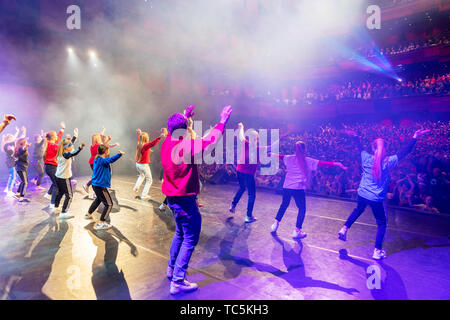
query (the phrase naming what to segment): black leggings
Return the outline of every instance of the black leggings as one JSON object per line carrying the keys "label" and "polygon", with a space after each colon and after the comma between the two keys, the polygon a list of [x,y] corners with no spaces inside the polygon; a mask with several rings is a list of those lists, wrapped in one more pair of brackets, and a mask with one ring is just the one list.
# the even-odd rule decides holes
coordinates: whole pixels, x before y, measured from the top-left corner
{"label": "black leggings", "polygon": [[49,177],[52,182],[52,184],[48,191],[48,194],[51,194],[51,204],[55,204],[57,193],[58,195],[57,188],[57,184],[56,177],[55,175],[57,170],[57,166],[49,164],[45,164],[45,172]]}
{"label": "black leggings", "polygon": [[107,188],[102,187],[98,187],[93,185],[93,189],[96,195],[96,198],[92,203],[89,209],[89,214],[91,214],[97,209],[101,202],[105,206],[101,215],[100,220],[101,222],[105,222],[109,216],[110,213],[113,207],[113,202],[111,197]]}
{"label": "black leggings", "polygon": [[62,179],[57,177],[56,179],[57,183],[57,195],[55,201],[55,208],[59,207],[60,202],[63,196],[65,196],[65,198],[62,209],[62,213],[66,213],[69,208],[73,198],[73,192],[70,178],[66,179]]}
{"label": "black leggings", "polygon": [[242,196],[246,189],[248,189],[248,195],[247,216],[249,217],[253,216],[252,215],[254,205],[256,196],[256,191],[255,180],[254,175],[245,173],[237,172],[237,175],[240,187],[237,192],[233,200],[232,205],[235,208]]}
{"label": "black leggings", "polygon": [[350,228],[353,224],[365,210],[366,206],[370,206],[377,223],[377,231],[375,247],[378,249],[382,249],[383,242],[385,235],[387,227],[387,217],[386,212],[385,205],[384,201],[378,202],[369,200],[362,197],[358,195],[357,206],[350,215],[345,224],[346,228]]}
{"label": "black leggings", "polygon": [[[92,180],[89,180],[87,183],[87,185],[88,187],[92,185]],[[91,169],[93,172],[93,164],[90,164]]]}
{"label": "black leggings", "polygon": [[306,204],[305,191],[302,189],[289,189],[283,188],[283,195],[282,202],[275,219],[280,222],[282,219],[290,203],[291,197],[293,196],[295,201],[298,208],[298,213],[296,225],[297,229],[301,229],[305,218],[306,208]]}
{"label": "black leggings", "polygon": [[17,190],[17,194],[18,192],[22,198],[23,197],[26,192],[28,184],[28,176],[27,171],[17,171],[17,175],[18,174],[21,181],[21,182]]}

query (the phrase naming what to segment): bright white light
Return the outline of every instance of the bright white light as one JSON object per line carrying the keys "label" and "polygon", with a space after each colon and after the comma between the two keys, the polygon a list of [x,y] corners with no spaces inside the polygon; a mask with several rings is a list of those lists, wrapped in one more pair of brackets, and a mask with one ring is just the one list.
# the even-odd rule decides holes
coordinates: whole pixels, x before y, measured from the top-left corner
{"label": "bright white light", "polygon": [[96,58],[97,55],[95,51],[93,50],[89,50],[89,52],[88,53],[91,58]]}
{"label": "bright white light", "polygon": [[70,54],[72,54],[74,51],[72,47],[67,47],[67,52]]}
{"label": "bright white light", "polygon": [[402,79],[400,78],[398,78],[397,81],[402,82]]}

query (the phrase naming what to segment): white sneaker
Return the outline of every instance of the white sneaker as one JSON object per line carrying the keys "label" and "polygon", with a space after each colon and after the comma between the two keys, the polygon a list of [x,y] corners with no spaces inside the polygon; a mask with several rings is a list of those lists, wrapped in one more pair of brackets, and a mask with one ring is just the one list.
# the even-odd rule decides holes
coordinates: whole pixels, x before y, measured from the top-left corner
{"label": "white sneaker", "polygon": [[386,258],[386,254],[385,250],[379,249],[375,248],[374,251],[373,255],[373,259],[378,260],[382,260],[380,259]]}
{"label": "white sneaker", "polygon": [[232,205],[231,204],[229,211],[231,213],[235,213],[236,207]]}
{"label": "white sneaker", "polygon": [[86,213],[88,214],[85,214],[84,218],[87,219],[93,219],[92,214]]}
{"label": "white sneaker", "polygon": [[147,195],[145,196],[141,196],[139,197],[141,201],[142,200],[149,200],[150,198],[151,197]]}
{"label": "white sneaker", "polygon": [[165,203],[163,203],[159,206],[159,210],[161,211],[165,211],[167,206]]}
{"label": "white sneaker", "polygon": [[180,293],[185,293],[194,291],[198,289],[198,285],[195,283],[190,283],[186,280],[185,279],[182,283],[172,282],[171,281],[170,292],[172,295]]}
{"label": "white sneaker", "polygon": [[257,220],[256,218],[252,216],[250,217],[246,216],[245,223],[251,223],[257,221]]}
{"label": "white sneaker", "polygon": [[100,222],[96,224],[95,229],[96,230],[106,230],[112,227],[111,225],[105,222]]}
{"label": "white sneaker", "polygon": [[74,217],[74,216],[66,212],[67,213],[60,213],[59,215],[59,219],[69,219]]}
{"label": "white sneaker", "polygon": [[44,198],[50,200],[51,200],[51,195],[47,193],[45,193]]}
{"label": "white sneaker", "polygon": [[274,233],[278,231],[277,230],[279,226],[279,221],[276,220],[272,225],[271,227],[271,231]]}
{"label": "white sneaker", "polygon": [[346,236],[348,229],[346,226],[343,226],[340,230],[338,234],[338,238],[343,241],[346,241]]}
{"label": "white sneaker", "polygon": [[295,239],[300,238],[298,239],[304,238],[308,235],[301,230],[298,230],[296,228],[293,232],[292,237]]}

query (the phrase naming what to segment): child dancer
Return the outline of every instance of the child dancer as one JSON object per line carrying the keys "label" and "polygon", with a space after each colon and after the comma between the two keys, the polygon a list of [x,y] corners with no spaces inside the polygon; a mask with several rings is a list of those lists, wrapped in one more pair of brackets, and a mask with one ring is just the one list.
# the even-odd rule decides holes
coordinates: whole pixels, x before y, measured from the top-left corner
{"label": "child dancer", "polygon": [[294,197],[298,210],[296,225],[292,235],[293,238],[303,238],[307,236],[302,230],[302,226],[305,218],[306,210],[306,204],[305,191],[309,184],[312,171],[316,171],[318,167],[331,167],[336,166],[345,170],[348,169],[338,162],[330,162],[320,161],[306,156],[306,146],[304,142],[298,141],[295,145],[295,155],[279,155],[281,160],[283,160],[286,167],[286,175],[283,187],[283,196],[281,205],[276,216],[275,221],[271,227],[272,232],[276,232],[283,217],[290,203],[291,197]]}
{"label": "child dancer", "polygon": [[44,154],[45,173],[48,175],[52,183],[48,191],[44,197],[51,200],[51,202],[49,206],[50,210],[53,210],[57,194],[56,188],[57,188],[56,178],[55,174],[57,169],[57,153],[61,139],[65,129],[65,122],[60,123],[61,128],[57,135],[55,131],[50,131],[46,133],[46,144]]}
{"label": "child dancer", "polygon": [[[339,239],[346,241],[346,235],[348,230],[364,211],[368,204],[371,208],[377,223],[377,233],[373,255],[373,259],[379,260],[386,257],[386,253],[382,246],[387,226],[387,215],[384,201],[388,190],[390,169],[396,166],[399,160],[405,158],[408,153],[411,152],[417,140],[417,138],[429,132],[429,130],[417,130],[410,141],[403,150],[392,156],[387,156],[385,140],[378,138],[372,142],[372,150],[374,154],[370,154],[365,151],[361,151],[362,168],[363,171],[361,181],[357,192],[358,194],[357,205],[338,234]],[[360,150],[363,150],[362,146],[357,137],[355,132],[347,130],[346,133],[356,138],[356,143]]]}
{"label": "child dancer", "polygon": [[28,175],[27,173],[29,164],[28,159],[28,149],[30,146],[27,141],[27,138],[21,138],[16,142],[16,146],[14,156],[16,158],[15,167],[17,173],[21,181],[21,182],[17,190],[15,197],[19,199],[19,203],[24,201],[24,196],[26,192],[28,184]]}
{"label": "child dancer", "polygon": [[[213,143],[219,140],[232,111],[231,105],[224,107],[221,113],[221,120],[206,138],[199,141],[201,148],[194,148],[194,140],[189,139],[187,131],[188,120],[193,114],[194,106],[189,106],[184,114],[178,113],[173,114],[168,120],[168,128],[169,134],[161,146],[161,160],[164,172],[164,180],[162,186],[162,191],[167,197],[169,207],[173,213],[176,228],[170,250],[170,258],[168,263],[167,276],[171,281],[170,294],[176,294],[182,292],[189,292],[197,289],[198,285],[194,283],[189,283],[185,278],[191,256],[199,240],[201,227],[201,217],[196,199],[200,189],[198,170],[198,165],[193,161],[196,154],[202,153]],[[179,132],[183,136],[178,137]]]}
{"label": "child dancer", "polygon": [[8,179],[6,187],[4,191],[9,196],[14,196],[12,189],[15,184],[16,180],[16,174],[14,154],[17,140],[20,139],[25,138],[26,134],[26,130],[25,127],[22,127],[22,135],[18,138],[20,130],[16,126],[16,131],[15,135],[9,134],[2,136],[2,151],[5,151],[6,159],[5,163],[8,169]]}
{"label": "child dancer", "polygon": [[72,164],[73,160],[72,158],[79,154],[84,147],[85,147],[85,143],[83,141],[75,152],[73,144],[78,136],[78,129],[75,129],[75,133],[72,140],[66,139],[63,140],[60,145],[57,156],[58,164],[57,170],[55,174],[57,183],[58,194],[55,200],[55,208],[58,208],[61,200],[64,195],[65,199],[59,219],[66,219],[74,217],[68,213],[69,208],[73,198],[73,193],[71,181],[72,175]]}
{"label": "child dancer", "polygon": [[111,169],[110,165],[119,159],[124,153],[119,150],[115,156],[109,158],[110,148],[106,145],[100,145],[98,148],[98,154],[94,162],[92,179],[92,186],[96,195],[95,199],[91,205],[88,212],[85,216],[86,219],[92,219],[92,214],[102,202],[104,206],[104,209],[101,215],[100,220],[95,227],[96,230],[103,230],[111,228],[111,225],[106,222],[113,207],[113,202],[108,190],[111,186]]}
{"label": "child dancer", "polygon": [[149,142],[149,138],[148,133],[144,132],[137,128],[138,137],[136,157],[136,167],[139,173],[139,176],[133,189],[134,192],[137,192],[145,178],[145,184],[140,197],[141,200],[145,200],[149,199],[148,193],[152,183],[152,177],[150,168],[149,164],[150,162],[150,158],[151,148],[157,145],[161,139],[167,136],[167,129],[162,127],[160,136],[153,141]]}
{"label": "child dancer", "polygon": [[36,186],[36,188],[40,190],[45,189],[41,185],[42,179],[44,175],[44,158],[45,138],[44,133],[41,129],[41,134],[34,135],[34,143],[32,151],[32,166],[36,173],[36,177],[32,181]]}

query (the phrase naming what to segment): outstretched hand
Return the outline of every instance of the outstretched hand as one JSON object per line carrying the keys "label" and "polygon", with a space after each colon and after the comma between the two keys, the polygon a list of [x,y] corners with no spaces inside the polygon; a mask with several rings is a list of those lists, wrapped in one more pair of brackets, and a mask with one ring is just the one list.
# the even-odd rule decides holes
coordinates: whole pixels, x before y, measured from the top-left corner
{"label": "outstretched hand", "polygon": [[232,107],[228,105],[229,106],[226,106],[222,109],[220,117],[221,117],[221,123],[226,123],[229,119],[231,115],[232,111]]}
{"label": "outstretched hand", "polygon": [[13,120],[17,120],[15,116],[10,114],[8,114],[4,115],[4,117],[3,122],[7,124],[11,124],[9,123]]}
{"label": "outstretched hand", "polygon": [[195,108],[195,106],[194,105],[190,105],[185,109],[184,114],[187,118],[190,118],[194,116],[194,112],[193,112]]}
{"label": "outstretched hand", "polygon": [[420,129],[418,130],[414,133],[414,134],[413,138],[417,139],[417,138],[430,132],[430,130],[424,130]]}
{"label": "outstretched hand", "polygon": [[120,150],[117,152],[122,155],[123,155],[125,154],[126,153]]}
{"label": "outstretched hand", "polygon": [[339,167],[344,170],[347,170],[348,168],[349,167],[345,167],[342,163],[338,162],[333,163],[335,164],[335,166]]}
{"label": "outstretched hand", "polygon": [[64,121],[60,122],[60,127],[63,129],[67,128],[66,127],[66,126]]}
{"label": "outstretched hand", "polygon": [[163,127],[165,128],[161,128],[161,132],[160,137],[163,138],[167,137],[168,133],[168,132],[167,128]]}
{"label": "outstretched hand", "polygon": [[85,142],[82,142],[80,148],[82,149],[86,146]]}

